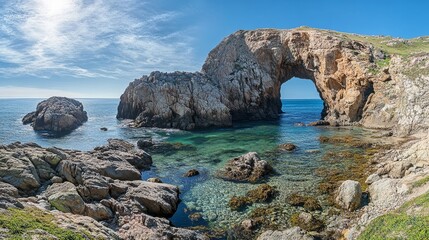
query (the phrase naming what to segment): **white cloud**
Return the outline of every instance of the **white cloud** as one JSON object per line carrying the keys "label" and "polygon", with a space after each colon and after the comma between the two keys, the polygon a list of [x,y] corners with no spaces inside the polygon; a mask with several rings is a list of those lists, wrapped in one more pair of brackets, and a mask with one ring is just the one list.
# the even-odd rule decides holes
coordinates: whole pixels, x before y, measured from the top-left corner
{"label": "white cloud", "polygon": [[54,96],[61,96],[75,98],[81,98],[85,97],[85,96],[79,93],[72,92],[54,89],[48,89],[34,88],[26,87],[4,86],[0,86],[0,98],[48,98]]}
{"label": "white cloud", "polygon": [[22,0],[20,1],[9,1],[0,8],[0,73],[4,75],[32,75],[44,77],[49,77],[53,75],[62,75],[78,77],[105,77],[122,78],[131,76],[136,77],[154,70],[170,71],[180,69],[189,70],[195,66],[192,61],[192,40],[184,30],[170,32],[163,28],[179,17],[177,12],[167,12],[159,13],[146,9],[146,5],[140,0],[111,1],[107,0]]}

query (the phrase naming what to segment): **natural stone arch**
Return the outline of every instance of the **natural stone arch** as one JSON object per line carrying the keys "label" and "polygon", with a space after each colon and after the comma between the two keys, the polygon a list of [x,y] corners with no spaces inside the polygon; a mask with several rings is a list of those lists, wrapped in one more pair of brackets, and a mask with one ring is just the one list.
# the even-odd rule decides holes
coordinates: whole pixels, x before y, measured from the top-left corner
{"label": "natural stone arch", "polygon": [[240,31],[228,37],[210,53],[203,67],[203,72],[214,81],[219,83],[222,92],[226,93],[229,100],[229,107],[234,120],[276,118],[281,109],[280,94],[280,85],[293,77],[308,79],[313,81],[324,103],[324,119],[343,124],[348,124],[359,121],[368,95],[373,91],[371,77],[367,70],[374,59],[372,47],[355,41],[345,41],[340,38],[335,38],[328,34],[317,31],[282,31],[269,30]]}
{"label": "natural stone arch", "polygon": [[309,79],[313,81],[324,103],[324,119],[337,124],[345,125],[357,123],[361,119],[368,96],[373,92],[372,84],[375,78],[369,70],[374,67],[375,58],[384,58],[384,54],[368,44],[343,38],[341,34],[311,29],[279,30],[264,29],[252,31],[239,31],[227,37],[215,48],[210,53],[200,73],[186,73],[182,72],[168,73],[155,72],[132,82],[123,95],[118,110],[118,118],[127,118],[134,119],[137,126],[171,127],[185,129],[226,126],[231,126],[234,121],[270,119],[277,118],[281,111],[280,88],[282,83],[294,77]]}

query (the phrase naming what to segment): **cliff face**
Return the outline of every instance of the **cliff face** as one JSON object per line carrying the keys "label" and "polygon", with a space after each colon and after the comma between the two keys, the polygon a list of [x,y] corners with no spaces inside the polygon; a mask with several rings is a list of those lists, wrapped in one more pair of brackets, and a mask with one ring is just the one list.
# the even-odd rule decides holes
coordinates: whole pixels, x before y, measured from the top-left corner
{"label": "cliff face", "polygon": [[[350,35],[329,31],[304,28],[289,30],[264,29],[251,31],[239,31],[227,37],[215,48],[211,51],[200,73],[154,73],[132,82],[121,97],[117,118],[134,119],[137,126],[150,126],[186,129],[203,128],[213,126],[231,126],[233,121],[250,120],[275,119],[281,111],[280,92],[281,84],[294,77],[309,79],[313,81],[324,103],[323,119],[335,124],[346,125],[362,123],[364,126],[376,128],[394,128],[402,132],[409,132],[428,123],[420,116],[426,104],[414,101],[426,94],[424,83],[427,76],[418,75],[411,78],[406,73],[410,71],[406,66],[414,66],[416,61],[426,68],[428,55],[423,54],[418,57],[410,54],[405,57],[399,54],[389,54],[390,48],[384,50],[381,38]],[[410,88],[420,88],[416,92]],[[413,110],[408,109],[411,103]]]}

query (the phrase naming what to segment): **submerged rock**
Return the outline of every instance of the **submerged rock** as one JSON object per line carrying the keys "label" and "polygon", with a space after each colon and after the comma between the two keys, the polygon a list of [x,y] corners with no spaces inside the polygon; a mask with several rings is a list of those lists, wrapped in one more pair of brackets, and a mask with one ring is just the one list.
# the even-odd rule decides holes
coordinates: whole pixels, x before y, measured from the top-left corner
{"label": "submerged rock", "polygon": [[295,145],[291,143],[287,143],[279,145],[278,149],[279,148],[281,150],[288,151],[292,151],[296,149],[296,145]]}
{"label": "submerged rock", "polygon": [[353,211],[360,207],[361,202],[362,194],[361,186],[359,182],[350,180],[345,180],[340,186],[337,192],[336,201],[337,204],[341,207],[347,210],[352,211]]}
{"label": "submerged rock", "polygon": [[23,124],[31,124],[34,130],[39,130],[48,131],[56,134],[67,133],[77,128],[81,125],[88,120],[87,113],[83,109],[83,105],[78,101],[73,99],[62,97],[52,97],[48,99],[41,102],[37,105],[36,111],[28,114],[22,119]]}
{"label": "submerged rock", "polygon": [[314,217],[311,213],[310,213],[303,212],[292,215],[290,221],[292,225],[297,226],[307,231],[319,231],[323,230],[325,226],[323,222],[320,220]]}
{"label": "submerged rock", "polygon": [[240,181],[255,182],[261,179],[272,171],[272,167],[264,160],[261,160],[256,152],[250,152],[243,155],[229,160],[226,164],[225,167],[217,172],[217,176],[225,180],[234,181]]}
{"label": "submerged rock", "polygon": [[198,170],[194,169],[192,169],[188,171],[184,174],[184,177],[191,177],[196,176],[200,174]]}

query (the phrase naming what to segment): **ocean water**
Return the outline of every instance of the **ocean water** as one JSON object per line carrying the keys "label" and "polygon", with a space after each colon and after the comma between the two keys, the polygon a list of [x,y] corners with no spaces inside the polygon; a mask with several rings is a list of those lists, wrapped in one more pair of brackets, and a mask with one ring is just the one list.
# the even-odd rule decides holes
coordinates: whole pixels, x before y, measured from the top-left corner
{"label": "ocean water", "polygon": [[[287,196],[295,192],[316,196],[323,203],[327,200],[317,194],[317,186],[321,179],[314,171],[327,163],[322,160],[325,152],[345,150],[340,146],[319,143],[319,136],[341,135],[366,136],[366,131],[357,127],[345,128],[315,127],[297,126],[297,122],[308,123],[319,119],[324,103],[320,100],[282,100],[284,113],[275,121],[236,124],[233,128],[216,129],[190,132],[175,130],[145,128],[133,129],[126,127],[124,122],[118,121],[115,117],[119,99],[79,99],[88,113],[89,120],[82,126],[68,135],[58,138],[50,138],[33,131],[31,127],[22,125],[21,120],[26,113],[35,110],[37,103],[42,99],[0,99],[0,144],[6,144],[16,141],[37,143],[44,147],[54,146],[64,148],[87,150],[106,143],[108,138],[119,138],[134,142],[142,138],[151,138],[155,141],[162,141],[177,144],[177,149],[152,154],[154,165],[150,171],[142,172],[142,178],[159,177],[163,182],[178,185],[181,190],[181,203],[177,212],[171,219],[174,225],[184,227],[203,225],[213,228],[225,229],[243,220],[254,208],[268,206],[280,206],[283,210],[283,215],[277,216],[272,220],[286,226],[288,218],[296,209],[286,203]],[[223,166],[227,160],[251,151],[257,152],[274,167],[276,173],[265,181],[276,188],[280,194],[269,204],[257,203],[240,212],[229,210],[228,200],[233,196],[243,195],[249,190],[255,188],[257,184],[229,182],[215,178],[215,172]],[[297,150],[291,153],[277,151],[278,144],[292,143],[298,146]],[[195,177],[186,178],[182,175],[189,169],[198,169],[201,174]],[[197,221],[190,221],[188,214],[199,212],[203,218]],[[347,162],[343,162],[343,168],[347,172]],[[100,131],[100,127],[107,127],[108,131]]]}

